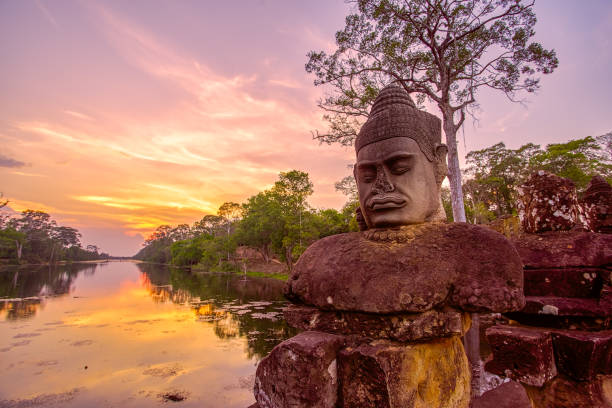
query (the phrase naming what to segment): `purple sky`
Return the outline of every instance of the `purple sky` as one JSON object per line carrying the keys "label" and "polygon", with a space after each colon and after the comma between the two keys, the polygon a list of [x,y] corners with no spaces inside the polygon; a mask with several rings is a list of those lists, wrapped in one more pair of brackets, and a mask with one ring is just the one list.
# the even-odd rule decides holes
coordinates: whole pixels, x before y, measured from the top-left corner
{"label": "purple sky", "polygon": [[[310,203],[316,207],[340,207],[346,199],[334,191],[333,183],[349,173],[353,150],[315,143],[309,132],[323,126],[316,102],[324,90],[314,87],[304,68],[308,50],[333,49],[334,32],[342,28],[349,6],[341,1],[142,1],[0,0],[0,188],[16,211],[27,208],[47,210],[61,223],[81,229],[84,243],[95,243],[115,255],[133,255],[147,234],[159,224],[191,223],[226,201],[240,202],[275,182],[279,172],[295,168],[308,172],[316,187]],[[543,145],[612,131],[612,84],[609,73],[612,63],[612,1],[538,0],[535,9],[538,19],[536,38],[547,48],[555,48],[561,63],[555,74],[542,78],[542,90],[523,105],[511,103],[498,93],[481,92],[478,124],[467,122],[460,136],[460,155],[503,141],[512,149],[530,141]]]}

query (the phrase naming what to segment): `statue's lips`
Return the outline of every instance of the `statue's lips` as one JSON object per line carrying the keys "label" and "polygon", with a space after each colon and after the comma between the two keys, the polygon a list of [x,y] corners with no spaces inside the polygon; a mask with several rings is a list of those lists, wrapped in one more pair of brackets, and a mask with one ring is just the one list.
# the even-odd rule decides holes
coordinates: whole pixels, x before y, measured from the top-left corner
{"label": "statue's lips", "polygon": [[403,207],[406,203],[406,200],[400,197],[386,196],[388,197],[378,197],[372,198],[368,204],[368,207],[374,211],[390,209],[399,208]]}

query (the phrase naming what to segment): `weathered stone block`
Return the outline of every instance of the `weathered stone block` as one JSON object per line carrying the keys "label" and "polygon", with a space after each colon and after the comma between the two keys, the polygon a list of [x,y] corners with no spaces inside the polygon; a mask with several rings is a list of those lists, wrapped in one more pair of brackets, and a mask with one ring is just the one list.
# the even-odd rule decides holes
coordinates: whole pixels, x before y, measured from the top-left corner
{"label": "weathered stone block", "polygon": [[292,301],[322,309],[385,314],[422,312],[448,304],[466,311],[501,312],[520,309],[524,303],[522,265],[515,249],[503,235],[486,228],[460,223],[424,223],[395,229],[366,231],[359,233],[340,234],[324,238],[312,244],[300,258],[287,284],[286,296]]}
{"label": "weathered stone block", "polygon": [[557,375],[550,332],[538,329],[508,326],[494,326],[486,330],[486,336],[491,347],[493,356],[485,365],[485,369],[492,373],[509,377],[522,383],[539,387]]}
{"label": "weathered stone block", "polygon": [[526,234],[513,242],[526,269],[578,267],[599,267],[612,264],[612,235],[587,232],[571,231],[562,231],[558,232],[550,232],[539,234]]}
{"label": "weathered stone block", "polygon": [[590,182],[580,202],[580,219],[588,230],[595,232],[607,233],[608,234],[612,233],[612,187],[602,176],[595,176]]}
{"label": "weathered stone block", "polygon": [[470,400],[470,371],[463,347],[458,336],[419,344],[403,344],[380,340],[358,346],[354,348],[348,347],[340,352],[338,371],[341,395],[341,406],[347,408],[364,408],[368,407],[387,408],[467,408]]}
{"label": "weathered stone block", "polygon": [[524,325],[542,327],[553,329],[561,329],[580,330],[591,331],[608,330],[612,328],[612,317],[572,316],[562,316],[550,314],[533,314],[514,312],[503,315],[508,318]]}
{"label": "weathered stone block", "polygon": [[379,315],[355,312],[325,311],[316,308],[291,305],[284,310],[284,316],[289,325],[304,330],[313,330],[342,335],[356,335],[367,338],[376,339],[389,339],[404,342],[429,339],[454,335],[462,336],[469,327],[469,314],[451,310],[443,311],[431,310],[426,312],[413,314]]}
{"label": "weathered stone block", "polygon": [[599,302],[601,307],[608,310],[612,310],[612,285],[608,284],[604,284],[602,287],[600,294],[600,298]]}
{"label": "weathered stone block", "polygon": [[575,316],[598,317],[610,317],[612,314],[612,309],[602,308],[598,299],[571,298],[561,297],[538,297],[530,296],[526,298],[526,306],[519,312],[526,314],[548,315],[561,316]]}
{"label": "weathered stone block", "polygon": [[600,299],[596,299],[552,297],[536,297],[528,296],[526,299],[526,305],[521,311],[504,314],[505,316],[516,321],[526,325],[548,327],[558,329],[587,330],[607,330],[612,328],[612,308],[608,306]]}
{"label": "weathered stone block", "polygon": [[472,401],[470,408],[533,408],[530,401],[523,386],[514,381],[510,381],[503,384],[498,387],[486,392]]}
{"label": "weathered stone block", "polygon": [[536,387],[526,386],[525,388],[534,408],[608,408],[612,407],[612,376],[598,376],[592,381],[574,381],[563,376],[559,376],[540,388]]}
{"label": "weathered stone block", "polygon": [[602,283],[602,274],[607,272],[600,268],[558,268],[528,269],[524,270],[524,286],[525,296],[550,296],[580,298],[594,298],[599,297],[599,293]]}
{"label": "weathered stone block", "polygon": [[254,391],[255,397],[260,408],[312,407],[331,408],[336,407],[338,393],[337,374],[337,354],[344,343],[343,337],[319,332],[304,332],[285,341],[274,348],[269,355],[260,362],[256,372]]}
{"label": "weathered stone block", "polygon": [[612,375],[612,330],[597,332],[563,331],[552,332],[552,337],[556,360],[556,365],[559,372],[575,380],[579,381],[592,380],[597,374]]}
{"label": "weathered stone block", "polygon": [[570,180],[555,175],[545,171],[538,171],[530,176],[524,184],[518,187],[518,199],[517,206],[523,230],[528,233],[535,233],[549,231],[569,230],[575,225],[577,218],[577,195],[574,183]]}

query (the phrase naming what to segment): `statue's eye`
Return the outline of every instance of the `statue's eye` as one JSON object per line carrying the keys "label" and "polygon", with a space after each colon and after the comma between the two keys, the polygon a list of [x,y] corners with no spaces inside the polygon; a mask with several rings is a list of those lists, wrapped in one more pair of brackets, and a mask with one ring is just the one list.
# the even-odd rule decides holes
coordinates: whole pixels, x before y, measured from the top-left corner
{"label": "statue's eye", "polygon": [[412,160],[411,160],[407,158],[401,158],[399,159],[392,161],[394,162],[389,163],[389,168],[391,172],[392,173],[398,175],[398,174],[402,174],[412,169]]}
{"label": "statue's eye", "polygon": [[369,183],[374,181],[376,178],[376,168],[372,166],[362,166],[358,167],[358,172],[359,180],[363,182]]}

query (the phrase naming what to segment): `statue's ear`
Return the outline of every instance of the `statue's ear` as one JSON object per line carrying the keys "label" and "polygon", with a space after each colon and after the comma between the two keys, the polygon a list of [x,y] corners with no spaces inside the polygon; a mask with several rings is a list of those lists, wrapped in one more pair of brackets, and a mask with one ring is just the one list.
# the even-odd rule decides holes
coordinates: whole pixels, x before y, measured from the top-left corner
{"label": "statue's ear", "polygon": [[435,150],[435,154],[438,161],[442,161],[446,163],[446,158],[448,151],[448,147],[444,144],[440,144],[436,146]]}
{"label": "statue's ear", "polygon": [[435,149],[436,162],[435,171],[436,175],[436,179],[438,186],[441,186],[442,182],[448,173],[447,157],[448,149],[445,144],[438,144]]}

